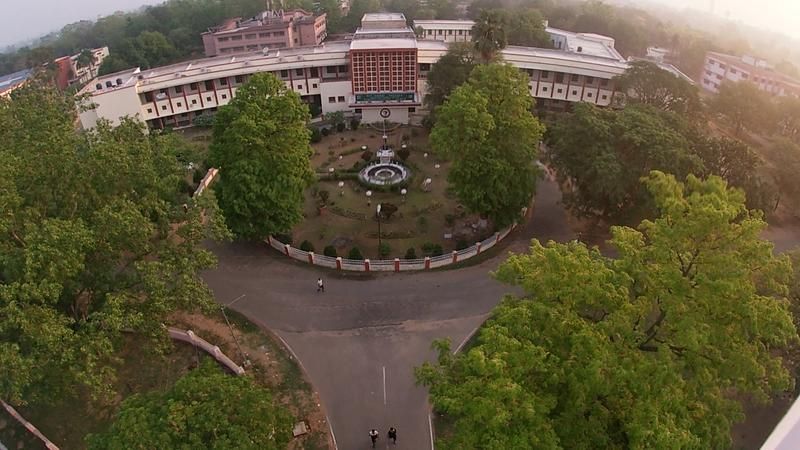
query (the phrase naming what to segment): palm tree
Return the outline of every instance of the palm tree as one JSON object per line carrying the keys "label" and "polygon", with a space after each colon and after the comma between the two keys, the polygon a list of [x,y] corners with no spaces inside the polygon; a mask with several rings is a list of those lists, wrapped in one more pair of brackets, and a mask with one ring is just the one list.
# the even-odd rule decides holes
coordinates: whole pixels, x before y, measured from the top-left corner
{"label": "palm tree", "polygon": [[483,10],[472,29],[472,37],[475,48],[481,55],[485,62],[492,60],[498,51],[506,47],[507,42],[502,11],[498,10]]}
{"label": "palm tree", "polygon": [[78,69],[89,66],[93,66],[95,62],[95,58],[92,50],[88,49],[83,49],[78,56],[76,61]]}

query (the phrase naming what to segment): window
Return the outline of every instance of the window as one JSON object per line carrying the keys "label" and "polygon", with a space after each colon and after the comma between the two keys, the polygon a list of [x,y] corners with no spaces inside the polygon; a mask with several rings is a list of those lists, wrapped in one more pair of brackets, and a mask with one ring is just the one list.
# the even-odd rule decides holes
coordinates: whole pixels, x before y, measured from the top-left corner
{"label": "window", "polygon": [[433,34],[433,30],[427,30],[427,35],[431,35]]}
{"label": "window", "polygon": [[336,66],[327,66],[326,69],[326,73],[331,74],[336,74]]}
{"label": "window", "polygon": [[559,88],[557,90],[558,95],[559,94],[563,93],[563,89]]}
{"label": "window", "polygon": [[280,77],[283,78],[288,78],[288,70],[281,70],[280,73]]}
{"label": "window", "polygon": [[592,84],[594,82],[594,78],[592,77],[586,77],[585,80],[586,84]]}
{"label": "window", "polygon": [[338,96],[338,97],[337,101],[340,102],[345,102],[345,97],[343,96]]}
{"label": "window", "polygon": [[438,30],[437,34],[439,35],[443,35],[443,30]]}
{"label": "window", "polygon": [[602,95],[602,100],[607,100],[607,95]]}
{"label": "window", "polygon": [[209,96],[207,96],[206,99],[206,101],[211,102],[212,100],[213,99]]}
{"label": "window", "polygon": [[222,94],[221,97],[223,100],[226,99],[227,99],[227,94]]}
{"label": "window", "polygon": [[573,82],[577,82],[579,78],[579,75],[575,74],[572,74],[571,77],[571,81]]}
{"label": "window", "polygon": [[166,94],[166,89],[160,89],[159,92],[161,94]]}
{"label": "window", "polygon": [[577,90],[572,90],[572,95],[577,95]]}
{"label": "window", "polygon": [[229,39],[229,37],[220,37],[219,39],[218,37],[218,42],[227,42]]}
{"label": "window", "polygon": [[316,67],[312,67],[311,69],[310,67],[310,76],[313,77],[317,77],[319,76],[319,72],[317,68]]}
{"label": "window", "polygon": [[204,82],[206,91],[207,90],[212,90],[214,89],[214,85],[213,81],[209,80]]}
{"label": "window", "polygon": [[154,101],[153,100],[153,95],[152,91],[150,92],[145,92],[144,95],[145,101],[150,102]]}
{"label": "window", "polygon": [[198,83],[191,83],[190,86],[190,90],[194,91],[197,90],[198,90]]}
{"label": "window", "polygon": [[177,102],[176,105],[179,108],[183,107],[182,106],[182,102]]}
{"label": "window", "polygon": [[591,92],[590,92],[586,94],[588,98],[592,98],[593,97],[593,93]]}
{"label": "window", "polygon": [[338,66],[339,73],[347,73],[348,71],[348,66],[346,65],[342,65]]}
{"label": "window", "polygon": [[276,31],[278,32],[274,32],[274,36],[284,36],[285,34],[285,32],[283,31]]}
{"label": "window", "polygon": [[177,94],[179,94],[183,92],[183,86],[175,86],[174,89]]}
{"label": "window", "polygon": [[227,78],[220,78],[219,81],[221,86],[227,86],[228,82]]}
{"label": "window", "polygon": [[295,74],[298,76],[304,76],[304,69],[300,68],[301,69],[295,69]]}
{"label": "window", "polygon": [[242,52],[244,49],[244,47],[239,46],[237,47],[233,47],[232,51],[237,52]]}
{"label": "window", "polygon": [[336,102],[336,98],[334,97],[328,97],[328,102],[330,103],[334,103]]}
{"label": "window", "polygon": [[298,84],[297,87],[298,90],[302,90],[303,88],[304,87],[300,84]]}
{"label": "window", "polygon": [[190,102],[192,102],[192,105],[196,105],[197,103],[197,101],[198,100],[194,99]]}
{"label": "window", "polygon": [[318,84],[314,83],[312,84],[312,88],[316,89],[318,86]]}
{"label": "window", "polygon": [[153,112],[152,108],[147,108],[147,113],[151,113]]}
{"label": "window", "polygon": [[298,43],[298,39],[296,38],[294,38],[294,43],[297,44]]}
{"label": "window", "polygon": [[542,87],[542,92],[548,92],[548,87]]}
{"label": "window", "polygon": [[549,71],[542,71],[541,74],[541,79],[547,79],[549,76]]}
{"label": "window", "polygon": [[606,87],[608,84],[609,79],[601,79],[600,84],[601,87]]}
{"label": "window", "polygon": [[564,79],[564,74],[559,72],[555,74],[555,82],[558,83],[563,83]]}
{"label": "window", "polygon": [[238,76],[235,76],[235,81],[237,84],[241,84],[244,83],[244,76],[240,75],[236,75]]}
{"label": "window", "polygon": [[448,33],[446,34],[451,35],[453,34],[453,30],[448,30]]}
{"label": "window", "polygon": [[409,113],[415,113],[416,111],[415,107],[409,107],[408,110]]}
{"label": "window", "polygon": [[247,39],[254,39],[256,38],[256,34],[254,33],[249,33],[251,34],[246,34],[245,37]]}
{"label": "window", "polygon": [[234,35],[236,36],[231,36],[231,41],[238,41],[242,40],[242,36],[240,35]]}
{"label": "window", "polygon": [[420,71],[430,71],[431,67],[432,66],[428,63],[427,63],[420,64],[420,68],[419,66]]}
{"label": "window", "polygon": [[360,114],[362,113],[362,109],[360,108],[356,108],[353,113]]}
{"label": "window", "polygon": [[166,111],[167,110],[167,106],[166,105],[162,105],[162,110]]}

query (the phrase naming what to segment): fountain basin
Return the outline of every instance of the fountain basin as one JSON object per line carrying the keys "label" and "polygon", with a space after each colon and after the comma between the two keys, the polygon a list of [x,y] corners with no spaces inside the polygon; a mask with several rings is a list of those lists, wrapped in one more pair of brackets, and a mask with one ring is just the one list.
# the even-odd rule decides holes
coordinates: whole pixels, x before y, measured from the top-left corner
{"label": "fountain basin", "polygon": [[410,170],[403,165],[393,161],[388,162],[377,162],[369,164],[360,171],[358,175],[360,181],[366,185],[381,186],[390,186],[399,184],[407,181],[410,175]]}

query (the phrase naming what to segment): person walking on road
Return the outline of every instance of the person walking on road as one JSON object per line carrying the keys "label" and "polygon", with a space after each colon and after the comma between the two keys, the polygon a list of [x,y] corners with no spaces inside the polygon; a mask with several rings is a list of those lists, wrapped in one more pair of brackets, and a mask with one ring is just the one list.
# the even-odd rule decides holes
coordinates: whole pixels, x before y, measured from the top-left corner
{"label": "person walking on road", "polygon": [[388,435],[388,439],[391,439],[394,445],[395,444],[396,446],[397,435],[397,431],[394,427],[390,427],[390,428],[387,434]]}
{"label": "person walking on road", "polygon": [[317,281],[317,287],[318,285],[317,292],[323,292],[324,294],[324,283],[321,277]]}
{"label": "person walking on road", "polygon": [[379,436],[379,432],[375,429],[371,429],[369,432],[369,434],[372,444],[372,448],[375,448],[375,445],[377,440]]}

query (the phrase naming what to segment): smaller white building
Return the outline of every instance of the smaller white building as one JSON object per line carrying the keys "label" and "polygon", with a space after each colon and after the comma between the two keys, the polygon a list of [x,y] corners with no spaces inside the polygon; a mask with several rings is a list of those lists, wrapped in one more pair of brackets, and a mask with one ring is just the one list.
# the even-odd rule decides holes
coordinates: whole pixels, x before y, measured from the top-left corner
{"label": "smaller white building", "polygon": [[415,20],[413,23],[414,29],[418,34],[418,39],[427,40],[435,40],[447,42],[467,42],[471,40],[471,31],[474,25],[474,21],[466,20]]}
{"label": "smaller white building", "polygon": [[749,56],[740,57],[714,52],[707,52],[702,74],[700,78],[702,88],[713,93],[718,93],[723,82],[731,82],[735,83],[743,81],[752,83],[760,90],[774,96],[800,96],[800,81],[775,71],[765,61]]}

